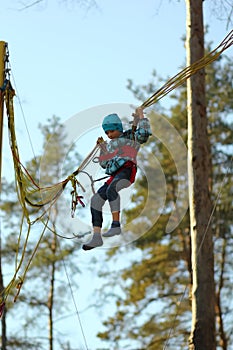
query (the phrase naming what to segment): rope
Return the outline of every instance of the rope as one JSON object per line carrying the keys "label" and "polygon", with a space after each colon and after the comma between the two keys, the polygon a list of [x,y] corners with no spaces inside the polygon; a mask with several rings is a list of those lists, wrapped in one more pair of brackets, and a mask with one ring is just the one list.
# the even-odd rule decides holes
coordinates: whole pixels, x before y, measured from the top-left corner
{"label": "rope", "polygon": [[[97,140],[95,147],[93,149],[74,172],[62,181],[53,185],[45,187],[40,187],[20,161],[15,132],[13,100],[15,93],[11,85],[10,81],[8,81],[4,94],[5,94],[5,100],[8,119],[8,126],[11,150],[13,158],[16,180],[17,190],[20,203],[23,209],[23,211],[29,222],[30,222],[29,214],[26,203],[38,209],[43,208],[49,204],[49,208],[55,203],[65,189],[66,185],[70,182],[76,194],[77,194],[77,185],[84,189],[77,179],[75,178],[95,157],[100,148],[101,138]],[[44,213],[36,220],[34,222],[38,221],[49,209],[45,209]]]}
{"label": "rope", "polygon": [[[217,59],[223,51],[230,47],[233,43],[233,29],[225,38],[216,49],[210,52],[210,53],[183,70],[171,79],[160,89],[141,105],[144,108],[149,106],[156,102],[179,85],[183,84],[183,82],[194,74],[199,70],[203,68]],[[217,203],[221,194],[224,182],[228,173],[230,166],[229,166],[225,175],[221,183],[220,189],[218,193],[211,212],[203,237],[197,252],[197,255],[199,255],[212,219],[216,209]],[[173,320],[173,326],[171,327],[163,349],[166,350],[169,344],[170,339],[175,326],[175,322],[178,315],[178,310]],[[179,302],[178,309],[185,295],[188,286],[186,285]],[[231,160],[232,163],[232,157]]]}
{"label": "rope", "polygon": [[[170,79],[158,90],[140,106],[144,109],[154,104],[174,89],[181,85],[189,78],[203,68],[216,60],[221,54],[224,51],[228,48],[233,44],[233,29],[224,39],[219,45],[218,47],[202,58],[184,69],[176,75]],[[208,230],[213,216],[216,208],[216,206],[222,190],[223,183],[225,180],[227,174],[225,174],[224,178],[221,184],[221,187],[219,191],[216,199],[205,230],[202,240],[198,249],[197,255],[199,255],[200,251],[205,239]],[[173,331],[176,319],[178,315],[178,310],[173,320],[173,325],[170,329],[163,350],[166,350]],[[185,295],[188,286],[186,285],[184,290],[179,301],[179,307]],[[229,167],[227,171],[228,173]]]}
{"label": "rope", "polygon": [[[216,209],[217,204],[222,192],[224,183],[229,171],[230,171],[230,167],[231,165],[229,165],[227,169],[223,179],[220,185],[220,189],[219,190],[216,198],[209,218],[207,224],[203,237],[197,251],[197,256],[199,255],[205,239],[208,230],[215,211]],[[172,333],[175,327],[175,322],[178,315],[178,310],[175,315],[172,324],[173,322],[173,326],[170,328],[169,333],[164,346],[162,350],[166,350],[169,345],[169,341],[172,335]],[[186,293],[186,291],[188,287],[188,285],[186,285],[184,290],[179,301],[177,309],[178,309],[182,302]],[[230,162],[230,164],[232,163],[233,157],[232,155]],[[194,266],[195,267],[198,265]]]}
{"label": "rope", "polygon": [[[4,98],[7,112],[9,136],[14,166],[17,193],[23,212],[18,243],[18,248],[22,237],[22,229],[25,218],[28,225],[28,229],[19,261],[17,263],[18,255],[18,250],[16,254],[15,271],[13,278],[5,289],[0,295],[0,314],[12,286],[16,286],[18,291],[15,298],[15,301],[18,296],[27,272],[36,251],[47,227],[48,221],[44,223],[42,219],[55,203],[65,189],[66,185],[70,182],[73,188],[76,198],[81,198],[77,192],[77,185],[82,186],[75,177],[81,172],[84,172],[85,167],[94,159],[97,153],[103,145],[103,139],[99,138],[94,148],[83,161],[79,167],[70,175],[64,180],[54,185],[42,188],[37,184],[27,170],[22,164],[20,160],[15,132],[13,99],[15,95],[15,91],[12,87],[10,80],[6,80],[1,88],[1,94]],[[217,48],[201,59],[195,62],[170,79],[156,92],[140,106],[144,109],[155,103],[174,89],[182,84],[195,73],[217,59],[223,51],[230,47],[233,43],[233,29],[220,44]],[[25,253],[32,224],[41,220],[44,226],[41,236],[30,258],[22,276],[16,280],[17,275],[21,267],[25,257]],[[31,221],[27,204],[40,210],[42,207],[44,211],[35,220]],[[204,237],[205,236],[215,209],[215,206],[211,214]],[[6,73],[9,75],[9,68]]]}
{"label": "rope", "polygon": [[[9,130],[11,147],[14,163],[16,178],[17,189],[19,200],[23,209],[24,214],[30,223],[29,213],[26,204],[38,208],[38,210],[46,205],[50,204],[50,208],[55,203],[65,188],[68,182],[71,182],[74,189],[75,194],[77,194],[76,184],[80,185],[77,180],[73,179],[88,165],[92,161],[102,145],[103,139],[99,138],[94,148],[75,171],[63,181],[54,185],[42,188],[35,182],[20,161],[16,139],[14,121],[14,117],[13,98],[15,93],[9,80],[4,93],[5,94],[6,106],[8,118],[8,126]],[[161,88],[142,104],[142,108],[149,107],[171,91],[183,83],[187,79],[208,64],[216,60],[223,51],[232,45],[233,41],[233,31],[231,31],[215,50],[183,70],[172,78]],[[46,213],[47,209],[44,212],[38,219],[39,220]],[[93,189],[93,180],[90,176]],[[35,223],[38,220],[34,220]]]}
{"label": "rope", "polygon": [[140,106],[144,109],[154,104],[173,90],[184,83],[185,81],[200,70],[214,61],[221,55],[221,53],[231,46],[233,43],[233,29],[224,39],[219,45],[219,46],[202,58],[184,69],[176,75],[170,79],[158,90]]}
{"label": "rope", "polygon": [[[62,181],[53,185],[41,188],[28,171],[23,165],[20,160],[15,132],[14,113],[14,108],[13,99],[15,95],[15,91],[12,87],[10,80],[6,78],[4,85],[1,89],[1,95],[5,102],[8,121],[9,140],[13,161],[15,176],[16,189],[19,202],[22,208],[22,216],[18,239],[15,260],[15,271],[11,280],[3,291],[0,291],[0,316],[3,314],[4,306],[7,299],[12,289],[14,286],[17,290],[14,300],[15,302],[19,295],[27,273],[45,232],[47,228],[51,230],[48,226],[50,210],[56,202],[69,182],[73,188],[75,196],[81,204],[81,196],[78,196],[77,187],[78,186],[85,190],[75,177],[89,164],[96,155],[99,150],[101,140],[99,139],[91,152],[83,161],[77,170]],[[40,220],[44,226],[39,239],[34,249],[24,267],[23,267],[26,257],[25,253],[27,248],[32,225]],[[25,239],[22,236],[22,231],[26,219],[27,230]],[[36,212],[40,210],[40,214],[32,220],[30,216],[38,213]],[[28,205],[34,207],[33,213],[29,212]],[[22,242],[22,249],[19,257],[19,248]],[[43,219],[46,213],[48,213],[47,219],[44,221]],[[17,274],[23,269],[21,276]]]}
{"label": "rope", "polygon": [[0,310],[5,303],[13,287],[17,289],[17,291],[14,298],[14,302],[16,302],[21,290],[23,284],[26,277],[26,274],[29,269],[31,263],[39,247],[39,245],[42,239],[46,229],[47,225],[44,225],[44,227],[41,234],[39,239],[35,247],[32,252],[30,257],[22,273],[22,276],[17,276],[24,262],[25,258],[26,251],[31,230],[31,225],[29,222],[26,235],[22,248],[21,256],[18,261],[19,253],[19,249],[22,238],[22,230],[25,217],[23,214],[21,221],[20,230],[17,245],[17,247],[15,259],[15,271],[13,277],[3,291],[1,291],[0,296]]}

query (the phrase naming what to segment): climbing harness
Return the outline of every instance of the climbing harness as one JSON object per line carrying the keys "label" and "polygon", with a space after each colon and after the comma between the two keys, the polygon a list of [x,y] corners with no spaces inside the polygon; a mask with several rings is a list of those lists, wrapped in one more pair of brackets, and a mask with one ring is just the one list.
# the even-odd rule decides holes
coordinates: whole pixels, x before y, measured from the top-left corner
{"label": "climbing harness", "polygon": [[106,182],[109,185],[114,180],[115,176],[125,169],[128,168],[132,169],[131,170],[131,172],[129,180],[129,185],[135,182],[136,175],[137,171],[137,166],[134,162],[130,161],[127,161],[119,170],[115,172],[113,177],[112,174]]}

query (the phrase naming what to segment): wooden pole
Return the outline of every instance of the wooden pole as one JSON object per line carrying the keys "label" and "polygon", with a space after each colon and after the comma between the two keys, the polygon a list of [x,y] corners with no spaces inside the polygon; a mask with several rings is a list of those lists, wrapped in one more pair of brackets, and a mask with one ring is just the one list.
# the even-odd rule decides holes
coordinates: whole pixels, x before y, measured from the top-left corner
{"label": "wooden pole", "polygon": [[[3,93],[1,89],[0,92],[0,194],[1,196],[2,184],[1,178],[2,176],[2,148],[3,128],[3,122],[4,106],[4,102]],[[6,48],[6,44],[4,41],[0,41],[0,88],[3,86],[5,77],[5,64]],[[6,306],[5,308],[2,315],[1,322],[1,329],[2,333],[1,338],[1,348],[2,350],[6,350],[7,341],[6,332]],[[4,289],[3,275],[2,268],[2,253],[1,230],[1,226],[0,228],[0,292],[2,293]],[[1,225],[1,221],[0,224]]]}
{"label": "wooden pole", "polygon": [[[0,90],[0,194],[1,192],[1,186],[2,166],[2,147],[3,129],[3,121],[4,105],[4,101],[3,97],[2,90]],[[0,41],[0,87],[2,87],[4,82],[5,76],[5,60],[6,48],[6,44],[4,41]]]}

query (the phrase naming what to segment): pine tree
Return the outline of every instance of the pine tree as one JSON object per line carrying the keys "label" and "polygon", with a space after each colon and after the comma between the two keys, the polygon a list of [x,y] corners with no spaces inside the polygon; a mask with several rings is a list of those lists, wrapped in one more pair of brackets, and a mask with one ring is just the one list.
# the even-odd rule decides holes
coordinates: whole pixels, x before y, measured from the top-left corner
{"label": "pine tree", "polygon": [[[27,262],[32,255],[38,240],[41,239],[39,247],[36,254],[31,261],[30,268],[26,276],[26,280],[15,304],[14,305],[10,299],[7,306],[8,318],[15,317],[17,313],[21,314],[24,309],[24,314],[17,326],[18,330],[16,337],[16,328],[14,328],[14,337],[9,330],[7,340],[7,346],[19,349],[29,349],[42,348],[47,340],[49,349],[53,350],[55,341],[59,341],[61,345],[65,343],[65,339],[59,339],[59,335],[55,330],[55,320],[69,311],[65,294],[66,288],[64,288],[68,283],[64,273],[64,267],[69,261],[69,267],[68,271],[72,271],[72,278],[71,280],[74,284],[74,277],[79,271],[73,260],[77,251],[77,246],[73,244],[73,240],[63,239],[60,236],[60,231],[57,227],[61,227],[61,220],[58,221],[59,215],[61,216],[64,209],[64,199],[55,203],[50,213],[50,219],[48,228],[42,238],[41,233],[45,226],[39,222],[32,229],[27,247],[26,256]],[[38,173],[38,167],[40,167],[40,173],[43,172],[43,180],[40,175],[42,185],[50,185],[56,183],[57,175],[66,176],[74,170],[80,158],[74,150],[70,149],[67,156],[68,149],[65,143],[66,138],[64,130],[59,118],[53,116],[46,125],[39,125],[44,139],[42,156],[33,158],[32,160],[26,163],[26,167],[35,180],[39,182]],[[7,195],[2,202],[1,209],[6,213],[4,218],[6,229],[9,233],[3,247],[2,254],[3,258],[9,262],[9,256],[12,256],[12,262],[18,247],[19,221],[22,209],[19,205],[13,184],[8,184],[4,182],[4,191]],[[64,221],[63,230],[67,229]],[[72,162],[75,158],[75,164]],[[46,330],[48,324],[48,332]]]}

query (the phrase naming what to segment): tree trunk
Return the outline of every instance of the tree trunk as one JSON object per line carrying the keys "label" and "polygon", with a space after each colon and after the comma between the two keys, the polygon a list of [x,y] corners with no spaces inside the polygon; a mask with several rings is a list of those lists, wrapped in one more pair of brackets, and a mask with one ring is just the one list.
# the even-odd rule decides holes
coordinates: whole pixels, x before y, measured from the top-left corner
{"label": "tree trunk", "polygon": [[[3,117],[4,101],[2,91],[0,91],[0,195],[2,191],[2,183],[1,179],[2,175],[2,149],[3,127]],[[5,65],[6,57],[6,44],[4,41],[0,41],[0,87],[2,87],[5,79],[5,73],[6,63]],[[4,350],[6,349],[6,306],[5,308],[2,315],[1,322],[1,328],[2,332],[1,337],[1,349]],[[1,236],[1,231],[0,234],[0,293],[3,293],[4,289],[3,275],[2,266],[2,257]],[[1,221],[0,224],[1,226]]]}
{"label": "tree trunk", "polygon": [[[211,225],[208,224],[211,217],[210,181],[211,165],[210,147],[207,132],[207,122],[205,102],[205,71],[201,70],[189,79],[187,83],[188,134],[189,176],[190,214],[190,225],[192,249],[192,272],[193,276],[192,297],[192,325],[189,350],[216,350],[215,337],[215,301],[214,278],[214,267],[213,246]],[[202,4],[204,0],[186,0],[187,14],[187,37],[186,41],[187,61],[187,66],[204,56],[204,37]]]}

